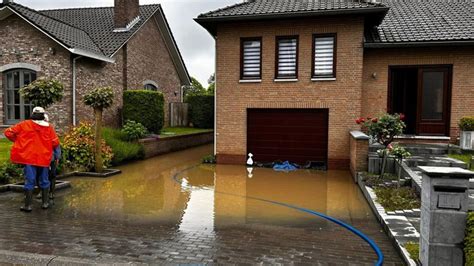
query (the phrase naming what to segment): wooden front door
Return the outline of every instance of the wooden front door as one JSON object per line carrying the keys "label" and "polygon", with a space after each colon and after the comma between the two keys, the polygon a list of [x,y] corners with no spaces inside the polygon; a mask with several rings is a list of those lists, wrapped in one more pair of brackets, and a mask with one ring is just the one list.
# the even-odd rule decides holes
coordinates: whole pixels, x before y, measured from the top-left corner
{"label": "wooden front door", "polygon": [[451,66],[397,66],[390,68],[389,97],[389,101],[388,111],[394,113],[404,113],[406,116],[406,122],[407,126],[405,134],[449,136],[449,130],[451,91]]}

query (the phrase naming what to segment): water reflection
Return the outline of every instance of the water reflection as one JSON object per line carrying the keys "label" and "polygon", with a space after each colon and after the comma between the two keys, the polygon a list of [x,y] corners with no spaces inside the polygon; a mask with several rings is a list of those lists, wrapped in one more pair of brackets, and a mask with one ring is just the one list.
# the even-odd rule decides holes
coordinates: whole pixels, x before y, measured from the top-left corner
{"label": "water reflection", "polygon": [[363,220],[371,217],[370,211],[361,194],[352,182],[348,172],[342,171],[332,171],[324,172],[305,170],[288,173],[259,168],[254,169],[252,178],[248,178],[247,168],[243,166],[201,165],[193,168],[189,167],[198,164],[201,158],[212,151],[212,146],[205,146],[127,165],[121,168],[123,174],[106,179],[84,178],[71,178],[73,188],[70,194],[58,200],[58,208],[66,215],[85,218],[90,217],[140,223],[143,222],[172,225],[181,231],[192,230],[205,230],[210,232],[219,227],[248,224],[261,224],[302,226],[318,224],[322,228],[327,222],[287,208],[252,199],[259,198],[287,203],[324,213],[351,223],[356,220]]}

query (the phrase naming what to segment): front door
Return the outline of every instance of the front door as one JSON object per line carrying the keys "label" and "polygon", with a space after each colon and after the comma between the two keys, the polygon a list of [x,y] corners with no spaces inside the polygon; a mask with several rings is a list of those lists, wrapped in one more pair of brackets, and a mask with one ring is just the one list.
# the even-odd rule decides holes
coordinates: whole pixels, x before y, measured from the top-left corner
{"label": "front door", "polygon": [[397,66],[390,68],[389,99],[389,112],[396,113],[404,113],[406,117],[406,122],[407,126],[405,134],[449,136],[450,105],[451,91],[450,85],[451,83],[451,66]]}

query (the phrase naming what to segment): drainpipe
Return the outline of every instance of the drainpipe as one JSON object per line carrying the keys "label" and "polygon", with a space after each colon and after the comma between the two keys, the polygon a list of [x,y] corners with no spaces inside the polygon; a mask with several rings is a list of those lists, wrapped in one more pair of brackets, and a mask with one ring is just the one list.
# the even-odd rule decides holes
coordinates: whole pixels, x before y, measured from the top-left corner
{"label": "drainpipe", "polygon": [[215,37],[215,78],[214,83],[215,81],[214,88],[214,155],[217,155],[217,111],[217,37]]}
{"label": "drainpipe", "polygon": [[76,80],[76,60],[77,60],[83,57],[82,56],[78,56],[74,58],[73,57],[72,64],[73,79],[72,82],[72,118],[73,126],[75,126],[77,125],[76,120]]}

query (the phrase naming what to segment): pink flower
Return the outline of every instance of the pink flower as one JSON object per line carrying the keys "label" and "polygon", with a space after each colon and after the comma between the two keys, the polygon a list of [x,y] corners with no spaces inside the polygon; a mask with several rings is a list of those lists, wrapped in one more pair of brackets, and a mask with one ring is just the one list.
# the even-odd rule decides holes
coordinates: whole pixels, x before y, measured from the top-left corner
{"label": "pink flower", "polygon": [[372,123],[377,123],[378,122],[378,118],[373,118],[372,121]]}
{"label": "pink flower", "polygon": [[400,120],[402,120],[402,122],[405,118],[405,116],[402,112],[399,116],[400,116]]}

